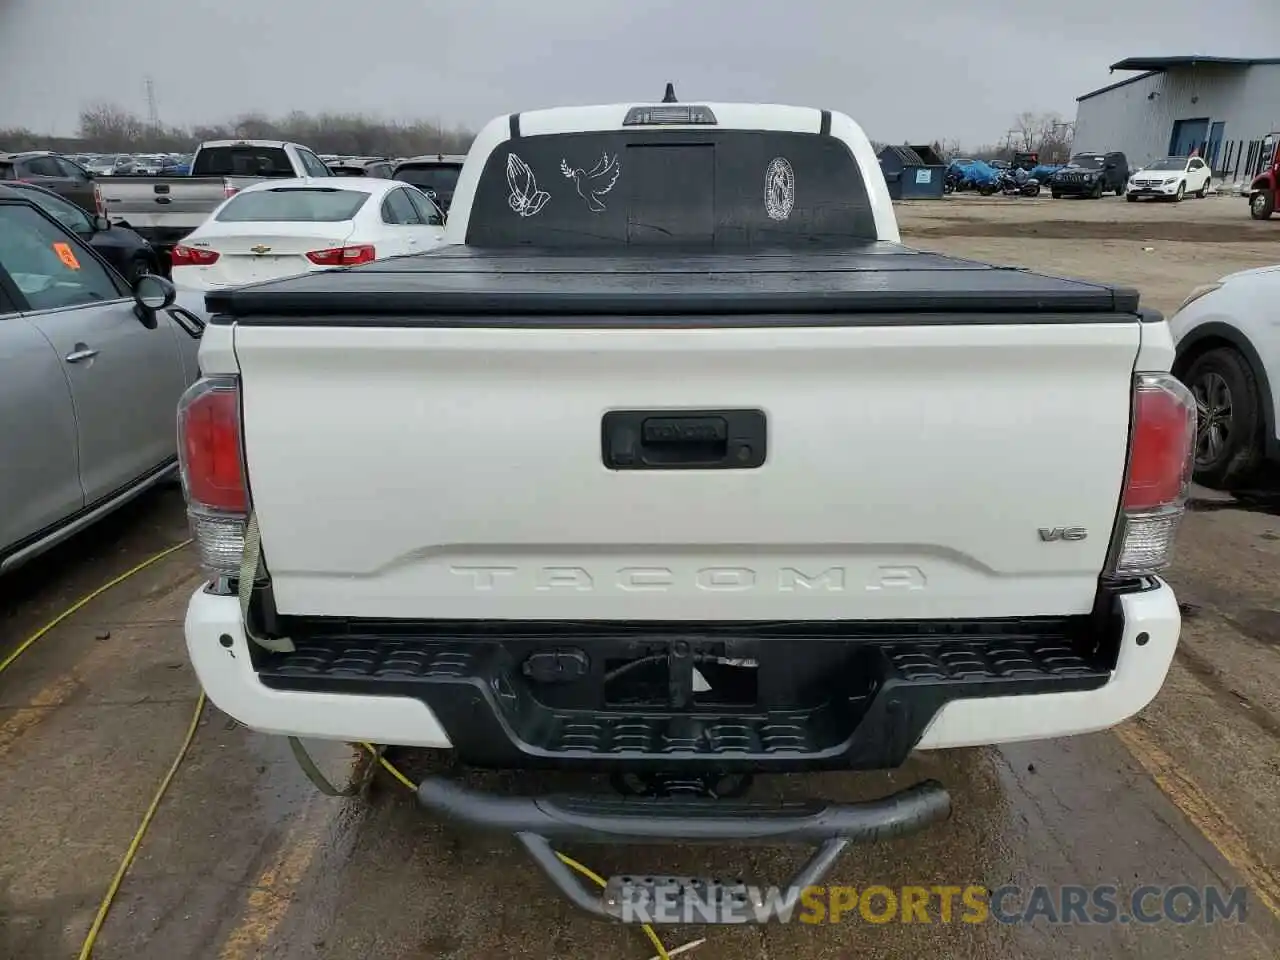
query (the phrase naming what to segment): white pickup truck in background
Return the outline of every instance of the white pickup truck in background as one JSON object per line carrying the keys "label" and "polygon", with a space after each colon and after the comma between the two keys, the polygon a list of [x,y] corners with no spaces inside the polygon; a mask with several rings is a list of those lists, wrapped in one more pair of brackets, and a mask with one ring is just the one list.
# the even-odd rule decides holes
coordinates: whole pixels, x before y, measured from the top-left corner
{"label": "white pickup truck in background", "polygon": [[212,294],[200,358],[204,376],[180,404],[182,470],[193,528],[210,580],[192,598],[185,623],[189,654],[211,700],[247,726],[272,733],[443,749],[478,767],[571,769],[610,774],[632,798],[516,796],[475,791],[439,775],[422,780],[423,806],[477,826],[511,830],[572,901],[601,916],[633,920],[654,896],[740,896],[740,888],[700,879],[614,877],[600,896],[581,888],[550,846],[556,841],[741,840],[811,843],[818,849],[786,890],[817,883],[847,843],[909,832],[948,815],[949,793],[931,780],[877,801],[783,806],[725,796],[754,772],[896,768],[911,751],[1064,736],[1109,727],[1139,711],[1159,691],[1179,640],[1179,606],[1163,579],[1189,483],[1196,408],[1170,371],[1171,331],[1133,292],[903,248],[879,164],[862,129],[841,113],[783,106],[660,103],[545,110],[499,118],[480,132],[458,180],[444,245],[435,252]]}
{"label": "white pickup truck in background", "polygon": [[109,219],[136,231],[160,250],[168,250],[201,224],[216,207],[243,187],[269,178],[330,177],[333,173],[309,148],[296,143],[260,140],[223,140],[201,142],[194,155],[189,176],[137,176],[104,178],[99,182]]}

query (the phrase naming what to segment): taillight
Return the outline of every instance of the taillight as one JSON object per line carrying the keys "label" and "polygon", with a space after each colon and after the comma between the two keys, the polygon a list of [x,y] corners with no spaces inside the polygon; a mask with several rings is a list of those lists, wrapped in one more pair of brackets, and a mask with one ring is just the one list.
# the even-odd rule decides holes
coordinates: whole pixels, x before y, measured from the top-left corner
{"label": "taillight", "polygon": [[209,265],[215,263],[219,258],[219,253],[215,251],[181,245],[176,245],[170,252],[171,266],[202,265]]}
{"label": "taillight", "polygon": [[96,213],[100,216],[107,216],[107,207],[99,185],[95,183],[93,186],[93,190]]}
{"label": "taillight", "polygon": [[188,506],[188,516],[204,569],[213,576],[235,576],[239,573],[250,503],[243,457],[239,381],[234,377],[209,377],[198,380],[181,397],[177,410],[179,459],[182,483]]}
{"label": "taillight", "polygon": [[239,192],[239,188],[224,180],[224,199],[228,199]]}
{"label": "taillight", "polygon": [[1153,574],[1170,564],[1177,528],[1183,515],[1193,469],[1197,406],[1190,391],[1171,374],[1140,374],[1135,378],[1132,405],[1132,422],[1125,482],[1113,551],[1112,574],[1125,577]]}
{"label": "taillight", "polygon": [[313,263],[324,266],[351,266],[371,262],[376,258],[375,246],[371,245],[353,245],[307,252],[306,257]]}

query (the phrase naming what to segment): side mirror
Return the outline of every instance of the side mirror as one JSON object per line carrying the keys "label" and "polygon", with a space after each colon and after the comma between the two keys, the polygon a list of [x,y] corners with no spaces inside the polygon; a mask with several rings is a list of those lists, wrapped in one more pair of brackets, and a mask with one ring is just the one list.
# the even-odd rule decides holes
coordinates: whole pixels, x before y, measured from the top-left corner
{"label": "side mirror", "polygon": [[111,229],[112,223],[109,218],[103,215],[95,215],[92,219],[93,228],[95,232],[101,232]]}
{"label": "side mirror", "polygon": [[135,311],[141,324],[148,329],[156,329],[158,325],[157,312],[172,305],[176,298],[176,289],[170,281],[162,277],[148,274],[139,278],[134,285],[133,292],[136,306]]}

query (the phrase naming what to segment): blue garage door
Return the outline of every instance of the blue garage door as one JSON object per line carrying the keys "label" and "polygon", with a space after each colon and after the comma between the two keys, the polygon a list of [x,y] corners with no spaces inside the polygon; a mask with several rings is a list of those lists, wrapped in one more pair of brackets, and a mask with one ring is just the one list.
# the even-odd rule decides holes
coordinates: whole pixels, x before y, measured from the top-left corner
{"label": "blue garage door", "polygon": [[1175,120],[1170,143],[1169,156],[1189,156],[1193,150],[1201,149],[1206,140],[1209,128],[1209,118]]}

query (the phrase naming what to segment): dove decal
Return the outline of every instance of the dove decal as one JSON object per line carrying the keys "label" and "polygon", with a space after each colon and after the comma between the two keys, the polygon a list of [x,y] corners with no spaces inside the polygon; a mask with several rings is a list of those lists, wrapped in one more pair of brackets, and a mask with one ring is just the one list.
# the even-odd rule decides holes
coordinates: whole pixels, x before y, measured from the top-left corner
{"label": "dove decal", "polygon": [[535,175],[527,163],[513,152],[507,157],[506,174],[510,192],[508,199],[510,208],[521,217],[531,217],[540,212],[550,198],[549,193],[539,189]]}
{"label": "dove decal", "polygon": [[577,192],[587,204],[589,209],[595,213],[603,212],[607,207],[600,198],[611,191],[620,174],[620,165],[617,153],[611,159],[606,152],[602,152],[601,158],[591,170],[571,167],[562,157],[561,172],[567,178],[575,181]]}

